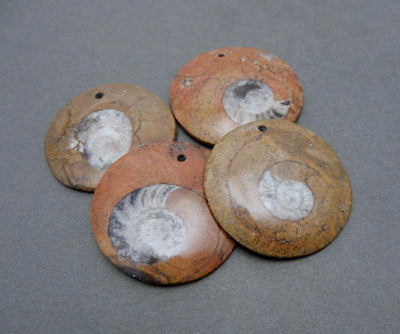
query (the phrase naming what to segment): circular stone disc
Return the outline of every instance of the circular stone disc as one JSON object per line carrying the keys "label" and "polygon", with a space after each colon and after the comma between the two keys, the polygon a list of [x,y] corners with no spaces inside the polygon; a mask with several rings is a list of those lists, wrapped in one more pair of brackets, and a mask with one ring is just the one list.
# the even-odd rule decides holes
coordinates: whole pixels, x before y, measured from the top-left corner
{"label": "circular stone disc", "polygon": [[94,195],[91,211],[92,226],[98,245],[111,262],[130,276],[148,283],[161,285],[186,283],[200,278],[214,271],[229,255],[233,249],[235,243],[219,226],[212,217],[205,200],[203,192],[204,167],[209,154],[208,150],[186,143],[166,143],[149,145],[134,149],[112,165],[102,179]]}
{"label": "circular stone disc", "polygon": [[225,134],[238,125],[261,119],[285,119],[294,122],[300,114],[303,104],[303,94],[301,85],[295,73],[287,63],[275,56],[263,50],[247,47],[231,47],[210,51],[199,55],[182,67],[174,79],[170,89],[170,102],[171,108],[177,120],[187,132],[200,141],[209,145],[213,145]]}
{"label": "circular stone disc", "polygon": [[352,195],[350,181],[344,168],[335,153],[325,141],[306,128],[290,122],[279,120],[260,120],[238,127],[221,139],[214,148],[207,163],[205,175],[205,193],[211,210],[215,218],[225,230],[237,241],[246,247],[260,254],[281,258],[298,257],[313,253],[328,245],[342,229],[351,211]]}
{"label": "circular stone disc", "polygon": [[92,88],[82,93],[73,99],[57,113],[50,124],[45,141],[45,151],[48,164],[54,176],[64,184],[70,187],[86,191],[94,191],[99,181],[109,166],[133,147],[160,142],[173,141],[176,136],[176,123],[168,107],[156,96],[143,88],[124,83],[111,83]]}

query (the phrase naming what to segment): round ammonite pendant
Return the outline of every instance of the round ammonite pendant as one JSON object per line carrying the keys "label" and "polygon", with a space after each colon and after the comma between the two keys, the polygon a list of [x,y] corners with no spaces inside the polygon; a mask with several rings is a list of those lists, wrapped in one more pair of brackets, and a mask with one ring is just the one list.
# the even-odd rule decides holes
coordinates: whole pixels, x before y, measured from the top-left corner
{"label": "round ammonite pendant", "polygon": [[263,119],[284,119],[295,122],[303,107],[303,94],[301,85],[295,73],[287,63],[275,56],[263,50],[247,47],[230,47],[207,52],[199,55],[182,67],[174,79],[170,89],[170,102],[171,108],[177,120],[187,132],[200,141],[209,145],[214,145],[218,139],[237,126],[253,121]]}
{"label": "round ammonite pendant", "polygon": [[209,150],[187,143],[176,143],[151,144],[132,150],[110,167],[100,182],[94,196],[91,210],[92,226],[98,245],[111,262],[132,277],[151,284],[165,285],[186,283],[200,278],[214,271],[229,255],[233,249],[234,242],[215,221],[210,212],[204,197],[203,188],[204,167],[209,154]]}
{"label": "round ammonite pendant", "polygon": [[176,136],[176,124],[172,114],[167,106],[156,96],[143,88],[124,83],[112,83],[95,87],[84,92],[73,99],[57,113],[50,124],[45,141],[45,151],[48,164],[54,176],[64,184],[70,187],[86,191],[94,191],[99,181],[109,166],[132,148],[141,145],[160,142],[173,141]]}
{"label": "round ammonite pendant", "polygon": [[338,234],[344,226],[351,211],[352,195],[349,177],[336,154],[326,142],[311,131],[299,125],[284,120],[260,120],[243,125],[233,130],[220,140],[212,151],[206,167],[205,178],[205,193],[212,213],[221,226],[237,241],[246,247],[260,254],[281,258],[298,257],[313,253],[327,246]]}

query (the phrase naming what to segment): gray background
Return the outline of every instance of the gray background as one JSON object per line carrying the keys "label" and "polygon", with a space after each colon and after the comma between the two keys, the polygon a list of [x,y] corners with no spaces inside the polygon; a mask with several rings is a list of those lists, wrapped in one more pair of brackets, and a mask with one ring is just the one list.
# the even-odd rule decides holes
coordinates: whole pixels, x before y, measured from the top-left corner
{"label": "gray background", "polygon": [[[390,1],[131,1],[70,1],[2,1],[0,5],[0,95],[1,121],[0,193],[1,199],[0,250],[0,333],[249,333],[395,333],[400,331],[399,252],[400,248],[399,135],[400,1]],[[51,118],[70,98],[95,85],[110,82],[127,82],[140,85],[155,93],[168,103],[169,85],[179,68],[196,55],[207,50],[232,45],[247,45],[267,50],[286,60],[295,69],[303,85],[306,103],[299,122],[321,136],[336,150],[351,178],[354,195],[353,211],[347,225],[337,239],[326,249],[312,256],[296,260],[279,261],[258,257],[239,247],[215,273],[195,283],[173,288],[154,287],[135,281],[113,267],[101,253],[92,235],[89,213],[92,195],[68,189],[55,180],[47,167],[43,152],[43,141]],[[191,140],[180,130],[179,140]]]}

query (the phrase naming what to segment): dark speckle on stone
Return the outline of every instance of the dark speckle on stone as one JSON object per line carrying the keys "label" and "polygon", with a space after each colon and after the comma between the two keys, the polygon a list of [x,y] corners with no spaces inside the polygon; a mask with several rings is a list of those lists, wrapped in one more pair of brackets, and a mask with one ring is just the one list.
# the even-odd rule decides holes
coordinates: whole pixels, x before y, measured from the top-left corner
{"label": "dark speckle on stone", "polygon": [[141,188],[137,189],[129,195],[131,196],[130,198],[130,202],[133,206],[135,204],[137,196],[140,190],[140,189]]}
{"label": "dark speckle on stone", "polygon": [[276,109],[273,109],[271,110],[273,115],[272,119],[273,118],[278,118],[278,119],[283,117],[286,115],[284,114],[279,113]]}
{"label": "dark speckle on stone", "polygon": [[236,87],[234,90],[234,94],[238,97],[242,99],[244,99],[249,91],[259,89],[260,87],[260,85],[256,82],[253,80],[254,81],[249,81],[243,85],[241,86]]}

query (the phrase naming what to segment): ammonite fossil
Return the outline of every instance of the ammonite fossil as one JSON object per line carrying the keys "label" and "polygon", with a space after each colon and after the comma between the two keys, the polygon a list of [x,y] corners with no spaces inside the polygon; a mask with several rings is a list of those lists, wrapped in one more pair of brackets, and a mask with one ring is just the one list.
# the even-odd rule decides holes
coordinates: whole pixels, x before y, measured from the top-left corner
{"label": "ammonite fossil", "polygon": [[49,127],[45,141],[46,158],[53,175],[64,184],[70,187],[87,191],[93,191],[106,170],[114,162],[134,147],[151,143],[174,141],[176,134],[176,125],[173,117],[167,106],[155,95],[140,87],[121,83],[113,83],[95,87],[84,92],[73,99],[62,109],[56,114]]}
{"label": "ammonite fossil", "polygon": [[303,92],[299,81],[295,73],[287,63],[275,56],[263,50],[247,47],[230,47],[211,51],[199,55],[182,67],[174,79],[170,89],[170,100],[171,108],[177,120],[187,132],[198,140],[209,145],[214,145],[218,139],[237,126],[253,121],[263,119],[283,119],[295,122],[302,109],[303,103]]}
{"label": "ammonite fossil", "polygon": [[166,203],[170,193],[182,188],[177,186],[165,184],[157,184],[144,187],[132,192],[119,201],[112,213],[110,218],[108,230],[111,242],[121,257],[127,257],[132,261],[138,263],[151,263],[159,261],[165,261],[179,254],[185,243],[186,227],[183,221],[172,209],[166,207]]}
{"label": "ammonite fossil", "polygon": [[164,143],[148,145],[133,149],[110,167],[102,179],[94,195],[91,213],[93,231],[99,246],[112,263],[129,275],[144,282],[162,285],[186,283],[200,278],[214,271],[230,254],[234,246],[234,242],[215,221],[204,198],[203,189],[204,166],[209,154],[209,150],[187,143]]}
{"label": "ammonite fossil", "polygon": [[257,253],[275,257],[297,257],[313,253],[328,245],[338,234],[344,226],[350,214],[352,202],[352,192],[349,178],[338,157],[326,142],[309,130],[299,125],[284,120],[262,120],[249,123],[236,128],[221,139],[213,149],[206,166],[205,179],[205,193],[212,213],[221,226],[238,242]]}
{"label": "ammonite fossil", "polygon": [[282,180],[272,174],[271,169],[264,172],[259,184],[258,190],[262,202],[271,215],[283,220],[297,220],[302,219],[308,216],[312,209],[314,204],[314,198],[312,192],[306,183],[296,180]]}

